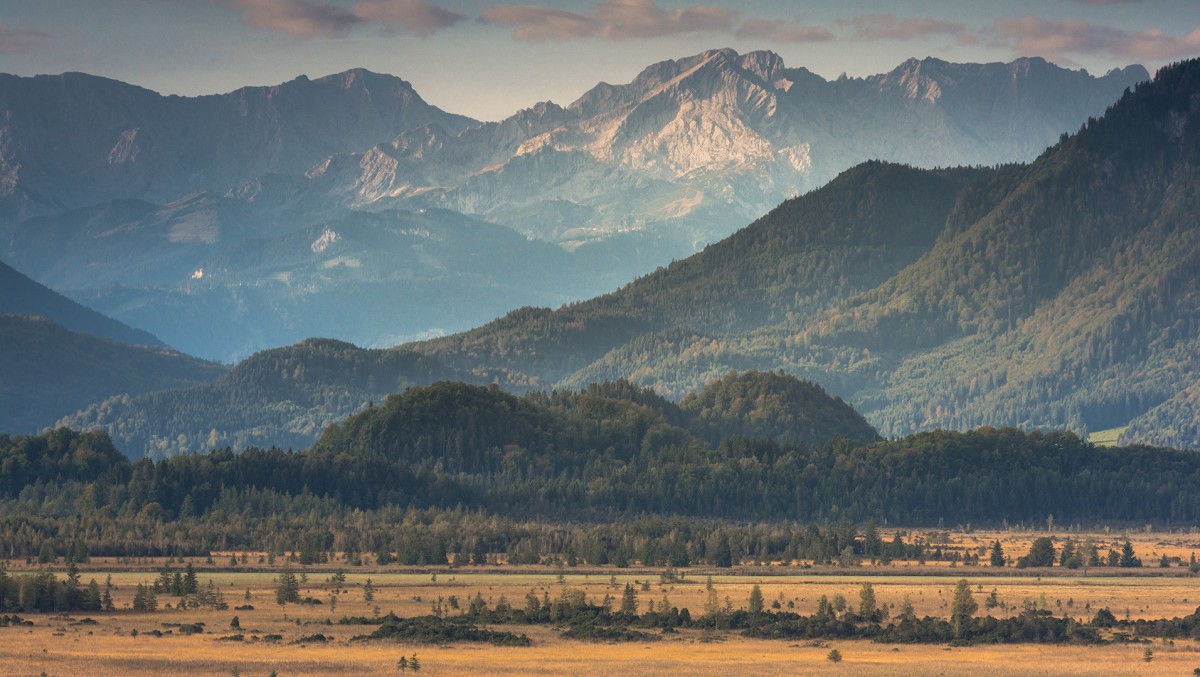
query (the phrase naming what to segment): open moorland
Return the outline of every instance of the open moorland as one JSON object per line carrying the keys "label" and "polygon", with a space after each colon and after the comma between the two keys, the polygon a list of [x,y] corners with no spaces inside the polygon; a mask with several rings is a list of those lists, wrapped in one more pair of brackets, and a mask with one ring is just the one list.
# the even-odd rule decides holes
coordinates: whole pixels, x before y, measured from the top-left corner
{"label": "open moorland", "polygon": [[[764,639],[737,627],[737,615],[753,607],[756,587],[765,613],[812,615],[825,603],[851,621],[868,583],[886,626],[903,616],[950,618],[957,582],[966,578],[979,617],[1005,618],[1032,611],[1086,625],[1104,608],[1120,620],[1187,618],[1200,607],[1200,580],[1187,568],[1193,552],[1200,550],[1200,535],[1192,533],[1058,533],[1053,538],[1060,546],[1068,537],[1119,549],[1128,537],[1145,567],[1018,568],[962,563],[962,554],[979,552],[997,541],[1013,556],[1024,554],[1042,533],[925,531],[921,535],[942,549],[943,561],[864,562],[855,566],[744,562],[729,568],[706,567],[670,568],[506,564],[503,559],[485,565],[417,567],[346,561],[341,554],[323,557],[326,561],[303,566],[291,556],[257,552],[213,552],[210,558],[95,558],[76,566],[81,588],[93,580],[111,595],[113,611],[19,614],[19,621],[0,628],[0,658],[8,675],[126,674],[252,675],[393,674],[410,671],[413,655],[426,674],[718,674],[734,668],[745,674],[1094,674],[1100,665],[1106,674],[1183,675],[1200,667],[1200,643],[1193,637],[1140,637],[1121,626],[1100,631],[1101,641],[1009,644],[948,642],[903,643],[829,637]],[[730,621],[705,627],[636,631],[627,637],[583,640],[563,636],[570,622],[477,624],[499,634],[491,642],[406,638],[367,639],[390,613],[401,619],[436,616],[451,620],[511,606],[554,605],[572,597],[615,610],[630,600],[638,612],[689,608],[694,619],[713,613]],[[49,571],[61,579],[72,574],[60,560],[52,564],[10,561],[4,564],[9,577]],[[176,576],[185,581],[190,566],[200,593],[176,596],[169,590]],[[279,604],[281,580],[294,576],[298,602]],[[152,612],[145,601],[157,586]]]}

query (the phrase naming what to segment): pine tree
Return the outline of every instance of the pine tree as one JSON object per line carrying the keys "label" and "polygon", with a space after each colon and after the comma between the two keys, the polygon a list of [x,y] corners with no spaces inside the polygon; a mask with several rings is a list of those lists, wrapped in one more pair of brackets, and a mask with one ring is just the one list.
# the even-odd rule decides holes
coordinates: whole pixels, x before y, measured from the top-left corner
{"label": "pine tree", "polygon": [[1005,557],[1000,540],[995,540],[991,548],[990,563],[992,567],[1004,567],[1006,563]]}
{"label": "pine tree", "polygon": [[1135,556],[1133,546],[1127,538],[1123,546],[1119,561],[1119,566],[1125,568],[1135,568],[1143,566],[1141,560]]}
{"label": "pine tree", "polygon": [[278,604],[282,606],[290,602],[294,603],[300,601],[299,594],[299,583],[295,575],[289,567],[285,567],[280,573],[276,580],[276,599]]}
{"label": "pine tree", "polygon": [[364,601],[369,603],[374,601],[375,595],[375,588],[371,579],[369,577],[364,584],[363,591]]}
{"label": "pine tree", "polygon": [[189,562],[183,575],[181,585],[182,594],[195,594],[199,588],[198,583],[197,574],[191,562]]}

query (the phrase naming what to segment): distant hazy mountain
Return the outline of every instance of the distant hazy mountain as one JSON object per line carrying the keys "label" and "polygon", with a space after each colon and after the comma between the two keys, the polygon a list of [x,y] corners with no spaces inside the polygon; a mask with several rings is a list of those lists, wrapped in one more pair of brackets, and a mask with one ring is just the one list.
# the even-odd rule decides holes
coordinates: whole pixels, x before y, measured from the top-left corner
{"label": "distant hazy mountain", "polygon": [[96,401],[120,394],[136,395],[153,391],[197,385],[216,378],[225,370],[220,365],[204,362],[163,347],[133,346],[66,329],[41,316],[0,314],[0,433],[32,433],[51,425],[60,417]]}
{"label": "distant hazy mountain", "polygon": [[0,261],[0,314],[16,314],[46,317],[65,328],[122,343],[133,345],[162,346],[162,342],[149,333],[134,329],[79,304],[38,283]]}
{"label": "distant hazy mountain", "polygon": [[274,87],[248,87],[226,94],[196,97],[163,96],[139,87],[80,73],[30,77],[0,75],[0,221],[16,222],[28,216],[60,212],[117,198],[137,198],[157,202],[171,201],[200,190],[227,191],[248,180],[267,173],[301,174],[329,155],[368,149],[407,130],[434,124],[455,134],[475,122],[428,105],[403,79],[353,70],[315,80],[303,77]]}
{"label": "distant hazy mountain", "polygon": [[[627,85],[599,84],[567,108],[544,102],[497,123],[483,124],[430,107],[402,80],[361,70],[204,97],[167,97],[119,82],[81,74],[0,78],[0,256],[44,284],[197,355],[228,361],[314,334],[376,345],[464,329],[523,305],[555,305],[605,292],[733,231],[789,197],[819,186],[847,168],[870,158],[938,167],[1026,160],[1100,111],[1147,72],[1135,66],[1096,77],[1033,59],[982,65],[910,60],[885,75],[828,81],[802,68],[789,68],[774,53],[718,50],[652,65]],[[480,218],[574,250],[571,256],[482,227]],[[396,208],[412,214],[368,226],[358,211],[397,213]]]}
{"label": "distant hazy mountain", "polygon": [[508,228],[442,210],[363,212],[333,212],[330,218],[293,221],[287,210],[271,217],[249,209],[245,201],[204,192],[165,206],[130,200],[116,201],[55,216],[30,219],[15,229],[8,251],[36,277],[94,307],[137,326],[150,327],[173,346],[209,358],[236,361],[266,346],[294,343],[310,336],[333,335],[368,345],[392,345],[434,333],[458,331],[494,318],[506,309],[530,303],[557,305],[597,288],[576,262],[582,258],[549,243],[532,240]]}

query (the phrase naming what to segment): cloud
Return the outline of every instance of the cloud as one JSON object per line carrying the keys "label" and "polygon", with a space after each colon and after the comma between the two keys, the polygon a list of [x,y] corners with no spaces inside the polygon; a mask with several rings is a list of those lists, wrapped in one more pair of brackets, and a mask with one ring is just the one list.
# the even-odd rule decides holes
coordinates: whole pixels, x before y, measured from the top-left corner
{"label": "cloud", "polygon": [[824,42],[834,39],[833,33],[821,26],[804,24],[801,15],[789,20],[759,19],[748,19],[736,30],[735,35],[740,38],[765,39],[780,43]]}
{"label": "cloud", "polygon": [[450,27],[467,17],[463,13],[442,8],[424,0],[363,0],[355,5],[354,12],[361,20],[382,23],[393,31],[397,25],[405,30],[421,36],[428,36],[440,30]]}
{"label": "cloud", "polygon": [[1018,53],[1054,57],[1069,53],[1082,54],[1103,54],[1117,57],[1148,60],[1171,60],[1200,54],[1200,27],[1181,37],[1173,37],[1158,29],[1137,33],[1108,26],[1096,25],[1081,21],[1050,22],[1031,15],[1019,17],[1002,17],[994,20],[990,32],[1001,42],[1009,45]]}
{"label": "cloud", "polygon": [[1082,4],[1097,5],[1128,4],[1138,4],[1144,1],[1142,0],[1076,0],[1074,1]]}
{"label": "cloud", "polygon": [[486,8],[481,12],[480,19],[485,23],[500,25],[514,29],[513,37],[518,40],[564,40],[595,35],[597,31],[594,19],[581,14],[548,8],[518,5],[499,5]]}
{"label": "cloud", "polygon": [[928,36],[943,34],[969,39],[965,24],[948,22],[928,17],[917,17],[900,20],[893,14],[868,14],[849,19],[838,20],[837,23],[853,28],[855,38],[869,40],[897,40],[906,41]]}
{"label": "cloud", "polygon": [[50,38],[50,34],[42,32],[14,29],[0,21],[0,54],[7,54],[28,52],[36,48],[39,43]]}
{"label": "cloud", "polygon": [[374,23],[382,25],[389,30],[402,30],[426,37],[437,31],[451,26],[465,18],[464,14],[444,9],[425,0],[361,0],[351,9],[331,3],[312,0],[218,0],[218,2],[241,12],[243,22],[248,25],[306,38],[335,37],[358,25]]}
{"label": "cloud", "polygon": [[309,0],[229,0],[228,4],[242,12],[242,21],[248,25],[306,38],[327,37],[340,34],[363,20],[353,12],[333,4],[313,2]]}
{"label": "cloud", "polygon": [[481,22],[513,28],[513,38],[520,40],[564,40],[586,37],[597,37],[607,40],[622,40],[658,37],[668,35],[732,30],[739,16],[737,11],[711,5],[701,5],[685,8],[661,9],[654,0],[602,0],[583,13],[530,5],[498,5],[486,8],[480,13]]}

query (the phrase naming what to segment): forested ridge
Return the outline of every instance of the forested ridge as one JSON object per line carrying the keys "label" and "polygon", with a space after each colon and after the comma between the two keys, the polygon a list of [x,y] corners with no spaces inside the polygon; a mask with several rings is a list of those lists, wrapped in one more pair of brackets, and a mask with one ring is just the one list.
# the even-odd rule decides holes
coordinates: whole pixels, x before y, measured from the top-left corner
{"label": "forested ridge", "polygon": [[[1200,521],[1200,454],[1145,447],[1101,448],[1070,434],[985,428],[966,433],[941,431],[882,441],[851,410],[813,386],[776,374],[733,374],[681,406],[625,381],[580,391],[512,395],[494,387],[448,382],[410,389],[327,429],[313,448],[300,452],[253,448],[129,461],[104,433],[58,429],[39,436],[0,437],[0,547],[9,556],[34,552],[48,539],[64,547],[79,540],[98,553],[170,552],[184,542],[199,550],[315,543],[344,550],[409,549],[431,562],[430,547],[444,554],[472,547],[492,515],[520,523],[609,523],[610,527],[538,527],[500,538],[487,547],[504,552],[533,537],[536,547],[562,548],[566,532],[580,556],[612,558],[613,551],[670,554],[675,539],[731,540],[741,552],[797,550],[804,522],[826,526],[869,523],[905,525],[1039,523],[1051,515],[1062,524],[1194,524]],[[846,429],[830,428],[815,439],[803,412],[843,409]],[[452,530],[429,533],[428,521],[469,523],[472,536],[456,540]],[[773,526],[720,527],[729,520]]]}
{"label": "forested ridge", "polygon": [[131,393],[135,395],[167,389],[199,385],[217,378],[225,371],[221,365],[196,359],[163,346],[133,345],[70,330],[44,317],[0,313],[0,414],[0,430],[7,432],[33,432],[53,424],[62,413],[108,397]]}

